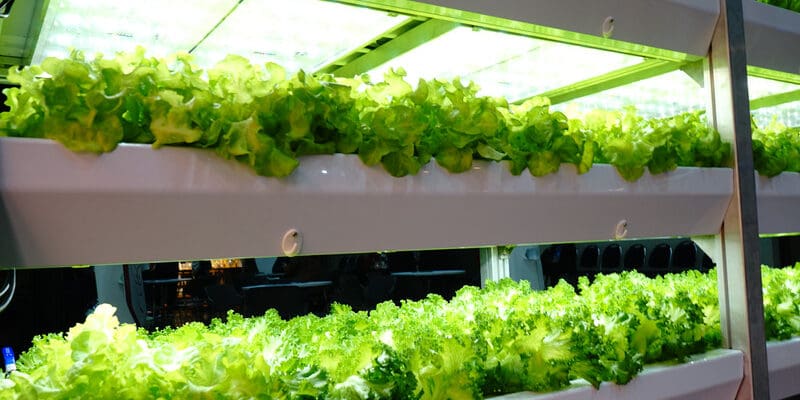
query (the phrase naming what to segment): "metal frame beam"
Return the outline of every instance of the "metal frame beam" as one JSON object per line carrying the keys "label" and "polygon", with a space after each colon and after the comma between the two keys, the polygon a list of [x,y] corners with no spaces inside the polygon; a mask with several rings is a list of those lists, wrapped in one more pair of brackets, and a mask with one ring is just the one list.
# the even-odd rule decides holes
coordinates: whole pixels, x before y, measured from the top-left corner
{"label": "metal frame beam", "polygon": [[792,91],[770,95],[756,99],[750,100],[750,109],[753,110],[763,108],[771,107],[800,100],[800,89]]}
{"label": "metal frame beam", "polygon": [[488,247],[484,248],[480,248],[480,265],[481,287],[485,287],[487,281],[497,281],[501,279],[510,277],[510,271],[509,258],[507,254],[502,254],[498,247]]}
{"label": "metal frame beam", "polygon": [[[669,46],[650,46],[642,44],[640,40],[620,39],[608,33],[600,37],[602,18],[597,20],[597,31],[580,33],[574,26],[557,28],[524,21],[524,17],[514,13],[533,7],[524,0],[497,2],[486,1],[428,0],[421,1],[399,0],[327,0],[404,14],[451,21],[478,27],[587,47],[677,62],[695,61],[702,58],[697,51],[686,53],[680,51],[668,50]],[[559,19],[563,21],[565,14],[575,17],[575,7],[584,6],[579,0],[572,0],[557,7],[544,7],[557,10],[557,16],[552,15],[544,16],[537,14],[537,20]],[[616,1],[610,2],[621,11],[632,15],[631,20],[640,12],[637,8],[642,5],[637,1]],[[639,36],[660,36],[649,26],[644,33],[628,31],[629,36],[643,39]],[[665,10],[674,10],[674,5],[664,1]],[[705,17],[715,14],[715,10],[702,10],[700,14],[707,13]],[[594,10],[601,5],[588,8]],[[648,9],[652,15],[652,5]],[[704,9],[692,7],[696,11]],[[487,8],[494,11],[487,13]],[[582,18],[566,18],[572,20]],[[640,21],[634,25],[642,25]],[[702,28],[702,23],[697,27]]]}
{"label": "metal frame beam", "polygon": [[244,0],[240,0],[232,6],[217,22],[203,37],[188,50],[189,53],[192,53],[208,39],[212,33],[216,31],[225,21],[229,17],[233,14],[242,2]]}
{"label": "metal frame beam", "polygon": [[434,19],[430,19],[402,34],[398,36],[394,39],[355,59],[339,68],[333,71],[335,76],[350,77],[363,73],[381,65],[390,60],[397,57],[402,54],[436,38],[460,25],[454,22]]}
{"label": "metal frame beam", "polygon": [[332,73],[336,70],[348,64],[354,60],[370,52],[389,41],[396,39],[399,36],[423,23],[429,19],[422,17],[413,17],[413,16],[392,27],[386,31],[372,38],[336,59],[319,68],[315,73]]}
{"label": "metal frame beam", "polygon": [[748,66],[747,69],[748,75],[787,83],[796,84],[800,85],[800,74],[795,74],[763,68],[751,66]]}

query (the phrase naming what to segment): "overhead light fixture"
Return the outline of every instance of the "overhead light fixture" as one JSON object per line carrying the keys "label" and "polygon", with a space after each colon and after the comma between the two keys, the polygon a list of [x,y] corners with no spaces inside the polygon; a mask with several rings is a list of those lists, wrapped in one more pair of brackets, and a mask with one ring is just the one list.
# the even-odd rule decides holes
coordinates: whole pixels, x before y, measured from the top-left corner
{"label": "overhead light fixture", "polygon": [[250,0],[141,0],[136,2],[113,0],[99,2],[88,0],[50,0],[32,61],[35,65],[48,56],[66,58],[74,48],[92,56],[98,52],[108,55],[131,51],[142,45],[150,56],[163,57],[176,52],[192,52],[198,65],[203,68],[211,67],[231,53],[245,56],[255,63],[270,61],[283,65],[291,73],[302,68],[311,71],[362,45],[369,40],[408,18],[366,8],[318,0],[294,0],[290,2],[281,2]]}
{"label": "overhead light fixture", "polygon": [[[387,62],[369,72],[375,80],[391,68],[401,67],[405,69],[408,81],[413,84],[420,79],[444,78],[449,79],[459,78],[465,83],[473,81],[481,88],[480,95],[505,97],[511,102],[562,89],[567,93],[570,85],[625,69],[646,65],[645,58],[493,31],[460,27]],[[618,109],[630,105],[635,105],[640,115],[651,117],[666,117],[690,110],[705,109],[705,95],[702,87],[683,71],[678,70],[679,64],[661,66],[654,63],[655,67],[673,71],[626,85],[579,97],[553,106],[553,108],[575,114],[595,109]]]}
{"label": "overhead light fixture", "polygon": [[414,85],[420,78],[429,79],[438,78],[453,79],[458,77],[465,83],[473,81],[481,88],[480,95],[501,96],[513,101],[525,98],[618,69],[639,63],[644,59],[640,57],[570,45],[506,33],[466,27],[458,27],[398,57],[394,58],[369,72],[373,79],[378,79],[390,68],[402,67],[406,72],[408,81]]}
{"label": "overhead light fixture", "polygon": [[750,99],[756,99],[772,95],[789,92],[800,89],[800,85],[786,82],[758,77],[752,76],[748,76],[748,88]]}
{"label": "overhead light fixture", "polygon": [[649,118],[664,118],[690,111],[705,110],[706,104],[706,93],[700,84],[683,71],[677,70],[661,75],[583,97],[561,104],[556,105],[552,108],[564,111],[570,118],[594,109],[617,110],[629,106],[634,106],[639,115]]}
{"label": "overhead light fixture", "polygon": [[315,71],[324,65],[361,46],[367,41],[409,18],[405,16],[390,15],[386,12],[331,2],[315,0],[294,0],[281,3],[249,0],[242,3],[192,52],[199,65],[211,66],[229,54],[237,54],[245,57],[255,64],[261,64],[268,61],[278,63],[292,73],[302,69],[308,72]]}
{"label": "overhead light fixture", "polygon": [[766,126],[774,121],[790,127],[800,127],[800,85],[796,84],[758,77],[748,76],[748,89],[751,102],[751,113],[757,126],[762,127]]}
{"label": "overhead light fixture", "polygon": [[63,58],[68,56],[72,49],[80,50],[91,56],[98,52],[108,55],[123,51],[130,52],[140,45],[144,47],[149,55],[161,57],[180,51],[188,51],[201,41],[237,4],[238,0],[144,0],[132,1],[110,0],[105,1],[79,0],[50,0],[31,63],[38,64],[46,57],[51,56]]}

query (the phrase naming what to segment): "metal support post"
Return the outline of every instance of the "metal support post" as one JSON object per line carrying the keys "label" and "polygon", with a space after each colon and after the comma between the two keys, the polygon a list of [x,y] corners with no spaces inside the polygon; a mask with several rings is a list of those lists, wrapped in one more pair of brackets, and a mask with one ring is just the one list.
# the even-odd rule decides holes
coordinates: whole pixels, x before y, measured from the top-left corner
{"label": "metal support post", "polygon": [[720,235],[714,241],[716,248],[711,251],[718,256],[721,320],[724,345],[744,352],[744,378],[737,399],[769,399],[769,389],[760,264],[756,195],[751,136],[749,98],[748,92],[742,0],[720,0],[721,12],[711,43],[707,83],[711,99],[710,119],[722,136],[733,144],[733,162],[734,174],[733,197],[726,213]]}

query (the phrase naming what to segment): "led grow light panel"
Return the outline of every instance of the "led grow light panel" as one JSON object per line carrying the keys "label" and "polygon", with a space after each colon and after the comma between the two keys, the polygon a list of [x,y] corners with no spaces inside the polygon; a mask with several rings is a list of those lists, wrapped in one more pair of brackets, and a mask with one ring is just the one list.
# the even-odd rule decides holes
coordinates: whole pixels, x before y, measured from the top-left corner
{"label": "led grow light panel", "polygon": [[421,78],[427,79],[438,78],[452,79],[458,77],[465,83],[473,81],[481,88],[480,95],[501,96],[513,101],[525,98],[578,81],[642,62],[640,57],[564,44],[499,32],[465,27],[458,27],[377,67],[368,73],[376,80],[391,68],[403,67],[407,74],[407,81],[414,84]]}
{"label": "led grow light panel", "polygon": [[800,127],[800,85],[762,78],[750,76],[748,79],[748,87],[752,110],[750,110],[758,127],[764,127],[774,121],[792,127]]}
{"label": "led grow light panel", "polygon": [[756,109],[751,112],[757,127],[765,127],[774,121],[789,127],[800,127],[800,101],[795,101],[793,102],[787,103],[771,107]]}
{"label": "led grow light panel", "polygon": [[748,76],[748,88],[750,99],[756,99],[767,96],[794,91],[800,89],[800,85],[752,76]]}
{"label": "led grow light panel", "polygon": [[241,3],[193,53],[199,65],[211,66],[229,54],[237,54],[249,58],[255,65],[270,61],[275,62],[286,68],[289,73],[301,69],[311,72],[355,49],[398,24],[405,22],[409,18],[370,9],[316,0],[295,0],[279,3],[272,1],[247,0]]}
{"label": "led grow light panel", "polygon": [[101,2],[89,0],[50,0],[34,54],[32,62],[38,65],[46,56],[67,57],[72,48],[84,51],[90,56],[99,51],[109,56],[121,51],[133,51],[137,45],[143,46],[149,55],[161,57],[179,51],[188,51],[199,42],[235,6],[237,0],[144,0],[134,1],[110,0]]}
{"label": "led grow light panel", "polygon": [[687,111],[702,110],[706,108],[706,93],[699,83],[681,70],[676,70],[668,73],[602,92],[580,98],[561,104],[556,105],[552,108],[565,112],[570,118],[577,118],[582,113],[597,109],[610,110],[616,110],[629,106],[635,106],[638,115],[648,118],[662,118],[676,115]]}

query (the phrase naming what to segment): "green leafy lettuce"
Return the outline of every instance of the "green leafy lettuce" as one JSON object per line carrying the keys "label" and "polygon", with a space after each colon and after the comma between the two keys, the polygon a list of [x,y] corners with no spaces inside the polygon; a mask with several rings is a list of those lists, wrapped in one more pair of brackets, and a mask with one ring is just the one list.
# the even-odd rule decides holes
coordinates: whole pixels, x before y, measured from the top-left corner
{"label": "green leafy lettuce", "polygon": [[763,3],[773,5],[778,7],[783,8],[797,12],[800,12],[800,0],[755,0]]}
{"label": "green leafy lettuce", "polygon": [[755,169],[762,175],[770,177],[777,175],[785,171],[800,172],[800,127],[790,128],[776,121],[772,122],[761,130],[753,123],[752,132],[752,141],[754,164]]}
{"label": "green leafy lettuce", "polygon": [[8,79],[20,87],[5,89],[9,111],[0,114],[0,136],[50,138],[75,151],[99,153],[112,151],[121,143],[147,143],[156,148],[170,144],[212,149],[220,156],[247,164],[259,175],[281,177],[290,176],[304,155],[341,153],[358,155],[366,165],[381,165],[392,176],[414,175],[432,159],[452,174],[469,170],[476,159],[506,162],[512,174],[519,175],[526,169],[537,177],[557,172],[563,163],[574,164],[578,173],[586,173],[595,162],[613,164],[626,180],[636,180],[647,169],[652,173],[667,172],[679,166],[717,167],[727,165],[730,149],[696,112],[665,119],[647,120],[630,108],[620,111],[595,111],[578,120],[569,120],[563,113],[550,110],[548,99],[534,98],[516,106],[505,99],[479,96],[477,85],[459,80],[420,80],[415,87],[406,81],[403,69],[389,70],[380,82],[365,75],[344,79],[327,74],[313,75],[300,71],[291,76],[277,64],[254,65],[241,56],[230,55],[206,71],[196,68],[189,54],[178,54],[162,59],[147,57],[141,48],[131,53],[120,53],[108,59],[99,54],[91,60],[76,50],[66,59],[46,58],[41,65],[9,70]]}
{"label": "green leafy lettuce", "polygon": [[[335,304],[327,316],[308,315],[284,321],[274,309],[260,317],[245,318],[231,312],[225,322],[217,319],[207,326],[197,322],[153,332],[117,322],[112,306],[102,305],[67,333],[38,336],[18,361],[18,370],[0,381],[0,400],[15,399],[193,398],[384,399],[474,399],[520,391],[546,392],[565,388],[580,378],[596,386],[602,382],[627,383],[649,363],[679,360],[721,345],[716,271],[707,274],[692,271],[650,279],[635,271],[596,276],[593,282],[583,277],[576,288],[563,281],[544,291],[533,291],[528,283],[508,280],[487,283],[486,288],[464,287],[449,301],[432,294],[422,301],[385,302],[369,312],[352,310],[347,306]],[[789,268],[762,268],[766,335],[770,339],[785,339],[800,336],[800,263]]]}

